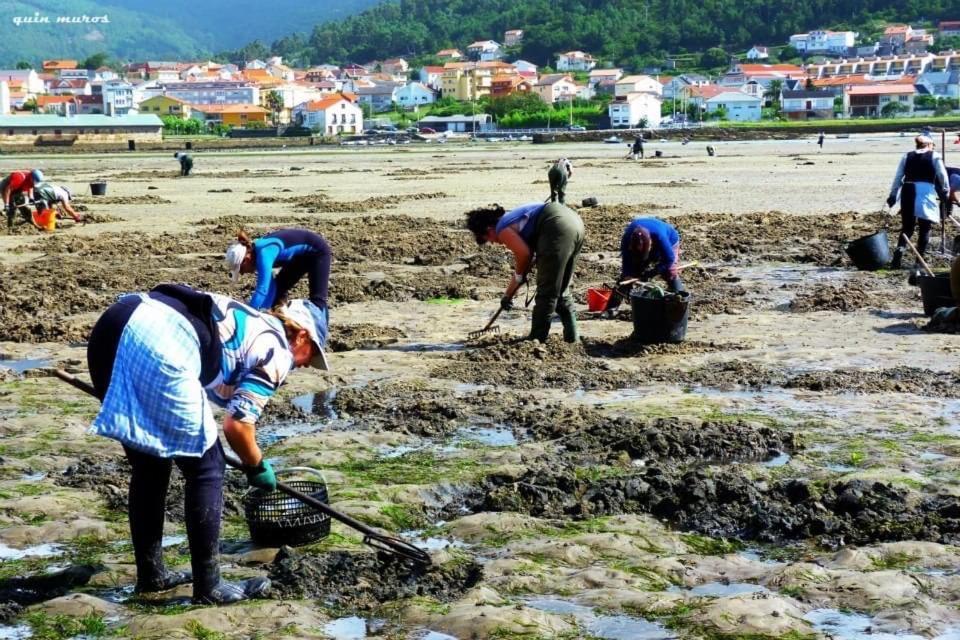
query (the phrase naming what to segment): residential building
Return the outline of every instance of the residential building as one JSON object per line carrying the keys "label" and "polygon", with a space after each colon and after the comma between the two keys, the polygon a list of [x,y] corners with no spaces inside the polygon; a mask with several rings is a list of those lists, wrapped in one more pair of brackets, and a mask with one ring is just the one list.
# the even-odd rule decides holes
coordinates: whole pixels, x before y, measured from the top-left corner
{"label": "residential building", "polygon": [[834,117],[834,96],[832,92],[821,90],[783,90],[781,98],[781,112],[787,119],[794,120],[829,119]]}
{"label": "residential building", "polygon": [[433,103],[436,98],[434,91],[423,84],[418,82],[410,82],[395,89],[393,95],[393,101],[405,109],[412,109],[416,107]]}
{"label": "residential building", "polygon": [[921,95],[924,93],[939,98],[952,98],[956,99],[960,98],[960,70],[954,69],[955,70],[933,71],[928,71],[919,76],[915,83],[915,87]]}
{"label": "residential building", "polygon": [[471,44],[467,47],[467,54],[472,60],[479,61],[492,61],[502,58],[502,53],[500,44],[490,39],[485,41],[478,41]]}
{"label": "residential building", "polygon": [[913,84],[888,83],[852,86],[844,93],[844,112],[850,117],[878,117],[883,115],[883,108],[892,103],[898,103],[906,110],[902,113],[912,114],[914,107],[914,98],[916,91]]}
{"label": "residential building", "polygon": [[125,143],[129,140],[140,142],[161,142],[163,124],[156,115],[128,115],[112,117],[105,115],[81,115],[66,117],[59,115],[29,115],[25,116],[0,116],[0,145],[15,144],[34,145],[39,142],[50,141],[81,143]]}
{"label": "residential building", "polygon": [[588,83],[595,86],[606,80],[611,80],[615,82],[623,77],[623,70],[619,68],[598,69],[594,68],[589,72]]}
{"label": "residential building", "polygon": [[790,35],[789,44],[802,53],[825,53],[842,54],[846,52],[848,48],[854,45],[858,33],[850,31],[815,30],[806,33]]}
{"label": "residential building", "polygon": [[435,90],[441,90],[441,79],[444,72],[444,66],[423,66],[419,73],[419,81],[423,84]]}
{"label": "residential building", "polygon": [[104,113],[103,108],[102,94],[100,95],[91,95],[87,96],[83,95],[74,97],[74,102],[77,107],[77,113],[84,115],[99,115]]}
{"label": "residential building", "polygon": [[538,66],[531,62],[524,60],[517,60],[512,65],[519,74],[529,78],[536,78],[538,71]]}
{"label": "residential building", "polygon": [[575,95],[576,99],[586,101],[592,100],[596,96],[596,92],[593,86],[587,83],[582,84],[577,84],[576,87],[577,87]]}
{"label": "residential building", "polygon": [[709,80],[705,77],[697,74],[682,74],[677,76],[661,78],[662,89],[661,91],[664,99],[678,99],[684,96],[686,91],[691,87],[703,86],[709,84]]}
{"label": "residential building", "polygon": [[245,127],[256,122],[266,126],[270,111],[260,106],[248,104],[196,104],[191,106],[191,117],[205,123],[212,125],[220,124],[237,127]]}
{"label": "residential building", "polygon": [[561,74],[548,74],[540,76],[536,89],[544,102],[551,103],[572,100],[577,96],[578,88],[569,74]]}
{"label": "residential building", "polygon": [[394,91],[398,88],[398,84],[391,82],[381,82],[357,87],[357,94],[359,103],[364,107],[368,107],[374,112],[383,112],[388,111],[393,108],[394,98]]}
{"label": "residential building", "polygon": [[728,90],[717,94],[705,101],[707,113],[713,113],[722,110],[725,114],[725,119],[732,121],[757,121],[761,120],[762,100],[758,97],[741,92]]}
{"label": "residential building", "polygon": [[336,79],[336,73],[337,69],[335,67],[331,69],[329,65],[323,65],[319,67],[312,68],[306,71],[304,79],[308,82],[315,83],[326,81],[332,81]]}
{"label": "residential building", "polygon": [[[57,72],[57,77],[62,80],[73,79],[77,79],[90,80],[93,75],[88,69],[74,69],[62,69]],[[106,79],[101,77],[101,80]]]}
{"label": "residential building", "polygon": [[[95,80],[104,81],[116,80],[119,79],[119,75],[114,71],[108,67],[102,66],[95,70],[93,76]],[[60,78],[64,78],[63,72],[61,72]]]}
{"label": "residential building", "polygon": [[556,60],[556,69],[559,71],[591,71],[596,65],[596,60],[589,54],[579,51],[569,51],[557,55]]}
{"label": "residential building", "polygon": [[522,93],[534,91],[536,86],[533,81],[518,74],[510,75],[497,75],[492,78],[491,85],[491,97],[496,98],[504,97],[516,93]]}
{"label": "residential building", "polygon": [[167,96],[159,95],[143,101],[139,104],[138,108],[139,114],[154,114],[160,116],[174,116],[182,118],[189,118],[191,114],[191,109],[190,105],[178,99]]}
{"label": "residential building", "polygon": [[49,89],[49,93],[56,95],[92,95],[91,83],[85,79],[63,79],[53,82]]}
{"label": "residential building", "polygon": [[941,21],[938,26],[939,37],[955,37],[960,36],[960,21]]}
{"label": "residential building", "polygon": [[706,104],[708,100],[722,93],[730,91],[730,89],[721,85],[710,84],[706,85],[689,87],[679,99],[686,99],[691,104],[696,106],[702,111],[706,110]]}
{"label": "residential building", "polygon": [[267,91],[261,91],[261,101],[260,106],[271,109],[266,101],[271,92],[280,95],[282,105],[278,117],[280,123],[287,123],[291,121],[292,109],[297,105],[321,99],[327,94],[335,92],[335,85],[328,82],[329,88],[325,92],[319,85],[312,85],[293,83],[286,83],[276,86]]}
{"label": "residential building", "polygon": [[109,115],[124,115],[129,113],[134,107],[133,95],[134,91],[133,85],[129,82],[117,80],[104,83],[102,87],[102,94],[103,113]]}
{"label": "residential building", "polygon": [[895,52],[901,51],[905,44],[913,35],[913,30],[911,26],[907,25],[891,25],[886,28],[880,42],[893,46]]}
{"label": "residential building", "polygon": [[382,72],[394,76],[401,76],[406,75],[409,71],[409,64],[404,58],[390,58],[382,62],[380,66]]}
{"label": "residential building", "polygon": [[462,115],[456,115],[443,117],[439,116],[428,116],[420,119],[419,123],[421,127],[428,127],[433,129],[438,132],[459,132],[463,133],[474,132],[483,132],[493,130],[492,116],[488,114],[477,114],[468,116]]}
{"label": "residential building", "polygon": [[77,69],[78,65],[78,60],[69,60],[65,59],[63,60],[46,60],[42,61],[42,71],[47,72],[57,72],[64,70]]}
{"label": "residential building", "polygon": [[926,30],[914,30],[903,46],[903,52],[910,54],[918,54],[927,52],[929,48],[933,47],[934,42],[934,38],[933,34],[927,33]]}
{"label": "residential building", "polygon": [[438,59],[445,61],[459,61],[464,57],[462,53],[457,49],[442,49],[435,54]]}
{"label": "residential building", "polygon": [[955,65],[960,65],[960,54],[947,53],[943,55],[935,55],[928,52],[918,54],[906,54],[875,57],[868,57],[828,61],[818,64],[808,65],[806,72],[811,78],[826,78],[834,76],[859,75],[867,75],[877,78],[897,79],[902,76],[918,74],[928,70],[943,70]]}
{"label": "residential building", "polygon": [[616,128],[621,127],[634,128],[643,124],[650,129],[660,126],[661,114],[661,99],[653,93],[643,92],[645,93],[631,93],[615,97],[608,105],[608,115],[612,127]]}
{"label": "residential building", "polygon": [[746,58],[753,61],[758,60],[765,60],[769,59],[769,51],[768,47],[760,45],[755,45],[749,49],[746,54]]}
{"label": "residential building", "polygon": [[[441,97],[451,97],[460,101],[472,101],[491,93],[494,68],[481,66],[474,63],[447,63],[441,79]],[[502,74],[501,70],[497,69],[497,75]]]}
{"label": "residential building", "polygon": [[633,75],[620,78],[616,83],[614,97],[623,97],[632,93],[650,93],[660,97],[663,91],[663,85],[654,78],[648,75]]}
{"label": "residential building", "polygon": [[254,84],[242,81],[217,81],[213,82],[187,82],[161,83],[157,85],[160,93],[173,97],[193,105],[216,104],[245,104],[256,105],[260,103],[260,88]]}
{"label": "residential building", "polygon": [[353,101],[341,94],[335,94],[319,100],[303,103],[294,107],[292,119],[297,124],[328,135],[351,134],[357,134],[363,132],[363,109]]}
{"label": "residential building", "polygon": [[68,110],[72,113],[77,113],[74,96],[68,95],[42,95],[36,97],[35,102],[40,113],[66,115]]}
{"label": "residential building", "polygon": [[504,46],[509,47],[517,46],[523,41],[524,31],[520,29],[505,30],[504,37]]}
{"label": "residential building", "polygon": [[0,81],[4,81],[8,83],[11,92],[21,92],[29,96],[42,94],[45,88],[43,80],[39,76],[36,71],[30,69],[28,70],[0,70]]}

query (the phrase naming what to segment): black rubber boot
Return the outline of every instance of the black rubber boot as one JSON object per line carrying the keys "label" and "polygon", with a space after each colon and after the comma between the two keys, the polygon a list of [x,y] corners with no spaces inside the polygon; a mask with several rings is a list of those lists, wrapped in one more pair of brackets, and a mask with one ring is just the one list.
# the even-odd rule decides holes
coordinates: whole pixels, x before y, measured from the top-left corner
{"label": "black rubber boot", "polygon": [[578,343],[580,340],[579,332],[574,309],[570,305],[565,303],[565,299],[561,299],[556,309],[561,321],[563,329],[563,338],[566,343]]}
{"label": "black rubber boot", "polygon": [[904,251],[903,247],[897,247],[894,251],[894,253],[889,266],[890,269],[902,269],[902,260]]}
{"label": "black rubber boot", "polygon": [[134,592],[139,594],[161,592],[192,582],[193,578],[191,571],[169,571],[165,569],[162,553],[162,546],[157,544],[141,553],[135,552],[135,558],[137,569],[137,581]]}
{"label": "black rubber boot", "polygon": [[229,582],[221,579],[218,559],[214,558],[210,561],[203,563],[203,568],[199,567],[194,562],[194,568],[197,573],[197,577],[194,581],[193,603],[201,605],[222,605],[235,603],[250,599],[266,597],[269,593],[271,585],[270,579],[263,577],[256,577],[236,582]]}

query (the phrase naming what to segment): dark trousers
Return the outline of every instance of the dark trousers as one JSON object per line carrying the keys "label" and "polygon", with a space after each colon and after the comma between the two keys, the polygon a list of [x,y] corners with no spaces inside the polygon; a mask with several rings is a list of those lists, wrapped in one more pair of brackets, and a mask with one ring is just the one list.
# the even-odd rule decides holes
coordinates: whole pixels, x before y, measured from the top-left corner
{"label": "dark trousers", "polygon": [[548,179],[550,184],[551,194],[550,198],[551,202],[565,203],[565,189],[568,178],[565,169],[554,165],[548,172]]}
{"label": "dark trousers", "polygon": [[[128,513],[140,584],[148,584],[162,575],[162,540],[166,498],[172,466],[175,462],[185,479],[185,518],[194,576],[202,576],[201,568],[217,561],[222,510],[222,495],[225,461],[222,445],[218,441],[199,458],[188,457],[162,458],[123,446],[132,471],[128,497]],[[137,296],[125,296],[108,308],[95,324],[88,341],[87,360],[92,381],[98,397],[103,400],[107,392],[122,333],[130,317],[141,301]]]}
{"label": "dark trousers", "polygon": [[537,259],[537,287],[529,337],[544,342],[548,336],[552,314],[556,311],[560,317],[563,326],[564,338],[567,342],[576,342],[579,338],[570,286],[579,253],[583,245],[585,233],[583,223],[578,214],[564,205],[552,203],[545,206],[537,221],[536,255]]}
{"label": "dark trousers", "polygon": [[[901,222],[901,234],[898,240],[897,247],[902,250],[907,245],[907,238],[911,238],[916,228],[919,227],[919,234],[916,246],[917,250],[920,254],[924,254],[929,243],[929,239],[933,223],[925,219],[918,219],[914,213],[914,202],[913,197],[902,201],[900,210]],[[906,191],[906,184],[903,191]]]}
{"label": "dark trousers", "polygon": [[181,176],[188,176],[193,166],[193,162],[189,161],[185,162],[181,161]]}
{"label": "dark trousers", "polygon": [[322,309],[327,306],[329,280],[332,258],[331,253],[328,249],[326,252],[311,253],[298,256],[281,268],[275,279],[276,292],[275,303],[278,303],[286,298],[289,292],[305,274],[308,278],[309,290],[309,300]]}
{"label": "dark trousers", "polygon": [[132,540],[137,561],[138,580],[142,581],[147,576],[155,576],[157,572],[157,560],[162,557],[162,541],[166,498],[172,465],[176,464],[185,479],[185,519],[193,573],[198,580],[205,575],[205,569],[217,560],[222,512],[223,483],[225,468],[224,451],[219,440],[199,458],[187,457],[161,458],[124,447],[132,472],[129,490],[128,510]]}

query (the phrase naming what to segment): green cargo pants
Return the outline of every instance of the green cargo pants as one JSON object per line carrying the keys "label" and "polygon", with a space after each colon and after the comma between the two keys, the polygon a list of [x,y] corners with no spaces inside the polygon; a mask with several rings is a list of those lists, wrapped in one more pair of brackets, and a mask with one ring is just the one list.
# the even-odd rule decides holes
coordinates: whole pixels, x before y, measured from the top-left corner
{"label": "green cargo pants", "polygon": [[583,222],[577,213],[562,204],[550,203],[545,206],[536,223],[535,240],[535,251],[537,262],[537,288],[529,338],[545,342],[549,333],[552,314],[555,310],[561,319],[564,340],[571,343],[579,341],[579,337],[572,297],[569,289],[578,256],[583,245],[585,232]]}

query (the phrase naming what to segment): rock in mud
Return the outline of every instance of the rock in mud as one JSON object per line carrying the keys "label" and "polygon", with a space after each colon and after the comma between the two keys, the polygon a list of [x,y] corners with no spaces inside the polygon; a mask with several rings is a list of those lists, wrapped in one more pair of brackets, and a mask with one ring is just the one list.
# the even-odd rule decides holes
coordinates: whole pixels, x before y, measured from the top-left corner
{"label": "rock in mud", "polygon": [[270,568],[269,573],[275,592],[286,598],[312,598],[321,600],[331,606],[363,610],[372,609],[385,602],[416,596],[427,596],[445,602],[457,599],[482,579],[482,568],[474,561],[452,561],[442,565],[420,566],[389,555],[365,552],[333,551],[321,555],[303,554],[283,546]]}
{"label": "rock in mud", "polygon": [[[92,565],[74,565],[64,569],[51,573],[32,576],[16,577],[0,580],[0,603],[14,603],[21,606],[27,606],[62,596],[74,589],[85,585],[89,582],[92,576],[103,570],[104,566]],[[9,605],[0,605],[0,616],[5,608],[9,609]]]}
{"label": "rock in mud", "polygon": [[356,388],[347,388],[339,390],[332,403],[332,408],[343,417],[353,416],[362,417],[366,423],[375,424],[386,430],[397,431],[426,436],[444,435],[456,429],[468,416],[469,404],[451,394],[429,389],[417,384],[405,383],[395,383]]}
{"label": "rock in mud", "polygon": [[357,324],[353,325],[337,325],[330,337],[328,348],[334,352],[340,352],[361,349],[377,349],[395,343],[406,335],[402,331],[394,327],[385,327],[372,324]]}

